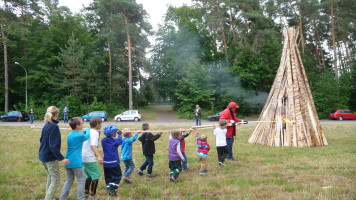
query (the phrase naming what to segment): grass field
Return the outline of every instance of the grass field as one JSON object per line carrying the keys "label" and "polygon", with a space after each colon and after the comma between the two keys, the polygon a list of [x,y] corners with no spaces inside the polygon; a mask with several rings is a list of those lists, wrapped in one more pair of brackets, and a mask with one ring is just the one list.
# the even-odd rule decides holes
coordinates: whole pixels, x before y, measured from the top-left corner
{"label": "grass field", "polygon": [[[217,165],[217,155],[215,145],[215,139],[211,130],[202,130],[201,133],[207,134],[211,148],[208,159],[208,166],[211,172],[204,176],[199,175],[200,164],[196,152],[195,132],[186,139],[186,153],[188,157],[188,166],[190,170],[186,172],[182,172],[176,184],[169,182],[168,154],[168,135],[164,134],[156,143],[157,151],[154,158],[155,164],[153,170],[159,177],[151,179],[137,175],[136,171],[145,159],[142,155],[141,145],[139,141],[134,142],[134,160],[136,167],[132,177],[134,181],[131,185],[121,182],[119,189],[119,195],[117,199],[356,199],[356,125],[324,125],[323,129],[328,140],[329,145],[325,147],[313,148],[281,148],[255,145],[251,145],[247,141],[254,127],[249,125],[239,126],[237,140],[234,144],[234,152],[237,162],[226,161],[227,166],[222,168]],[[0,199],[43,199],[46,185],[47,174],[42,164],[38,159],[39,141],[41,130],[36,130],[25,127],[12,127],[0,126],[0,131],[2,138],[2,144],[0,148]],[[97,194],[103,199],[112,199],[106,193],[102,168],[102,173]],[[66,175],[61,162],[61,183],[56,193],[58,198],[64,184]],[[66,136],[69,131],[62,131],[62,153],[65,154],[66,146]],[[69,199],[76,199],[76,181],[70,193]],[[162,127],[152,126],[151,129],[162,128],[166,129],[179,127],[166,126]],[[129,128],[138,129],[140,126],[128,126]],[[120,163],[122,170],[124,165]],[[102,149],[100,145],[100,153]]]}

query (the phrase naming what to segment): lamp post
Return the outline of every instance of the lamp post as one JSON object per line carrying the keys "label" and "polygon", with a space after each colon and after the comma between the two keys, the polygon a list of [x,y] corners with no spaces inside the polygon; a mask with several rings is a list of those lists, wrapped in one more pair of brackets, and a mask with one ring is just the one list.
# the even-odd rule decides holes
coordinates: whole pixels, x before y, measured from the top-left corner
{"label": "lamp post", "polygon": [[23,66],[18,62],[13,62],[17,65],[19,65],[25,70],[26,76],[26,113],[27,111],[27,71],[25,67]]}

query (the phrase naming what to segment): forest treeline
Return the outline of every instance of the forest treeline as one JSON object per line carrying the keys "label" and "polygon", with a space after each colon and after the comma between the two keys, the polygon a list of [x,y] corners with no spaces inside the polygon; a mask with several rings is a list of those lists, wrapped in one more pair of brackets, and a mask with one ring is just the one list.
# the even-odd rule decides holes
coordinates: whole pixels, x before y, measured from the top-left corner
{"label": "forest treeline", "polygon": [[[172,102],[181,117],[191,117],[192,110],[197,103],[205,110],[204,115],[222,110],[231,101],[236,101],[240,106],[239,113],[246,115],[260,112],[273,82],[280,61],[284,32],[287,27],[295,27],[299,29],[298,45],[319,116],[324,119],[331,110],[345,108],[356,109],[355,39],[356,35],[356,0],[261,0],[192,0],[191,6],[169,7],[158,30],[154,32],[150,23],[148,14],[142,5],[133,0],[95,0],[79,14],[74,14],[66,7],[59,7],[57,0],[4,0],[0,9],[2,53],[0,64],[5,69],[0,71],[0,102],[4,111],[15,109],[25,110],[25,71],[21,65],[28,71],[28,106],[42,111],[47,105],[56,105],[61,108],[65,106],[72,107],[72,115],[80,115],[91,109],[105,109],[112,115],[120,109],[146,106],[150,102]],[[156,41],[151,45],[148,39],[152,35]]]}

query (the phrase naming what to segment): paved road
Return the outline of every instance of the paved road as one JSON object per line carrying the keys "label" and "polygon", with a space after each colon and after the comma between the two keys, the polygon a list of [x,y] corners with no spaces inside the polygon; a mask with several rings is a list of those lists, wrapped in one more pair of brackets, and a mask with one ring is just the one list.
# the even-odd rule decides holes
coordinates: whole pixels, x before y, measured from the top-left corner
{"label": "paved road", "polygon": [[[195,121],[191,120],[178,119],[169,117],[165,118],[161,118],[157,120],[153,121],[148,121],[130,122],[132,121],[122,122],[106,121],[102,124],[105,126],[109,124],[124,125],[140,125],[145,122],[154,125],[190,125],[194,126],[195,125]],[[41,121],[36,121],[32,124],[29,123],[31,122],[0,122],[0,126],[43,126],[45,122]],[[345,120],[341,121],[337,120],[320,120],[321,125],[322,124],[336,124],[343,125],[347,124],[352,125],[356,125],[356,120]],[[217,122],[211,121],[202,120],[202,125],[206,125],[217,124]],[[256,125],[256,122],[252,122],[250,121],[248,125]],[[64,125],[63,121],[62,121],[58,124],[60,125]],[[85,124],[89,125],[89,122],[85,122]]]}
{"label": "paved road", "polygon": [[[111,121],[107,121],[103,123],[103,127],[109,124],[115,124],[120,126],[131,125],[140,125],[145,122],[154,125],[188,125],[195,126],[195,121],[193,120],[178,119],[177,114],[173,111],[172,106],[154,106],[153,108],[155,111],[157,116],[157,120],[147,121],[143,121],[135,122],[131,121],[119,122]],[[34,124],[30,124],[30,122],[0,122],[0,126],[43,126],[45,122],[41,121],[35,121]],[[347,124],[356,125],[356,120],[345,120],[341,121],[337,120],[320,120],[321,124]],[[208,125],[217,124],[217,122],[216,121],[212,121],[202,120],[202,125]],[[251,120],[249,120],[249,126],[254,126],[258,122],[254,122]],[[64,125],[63,121],[62,121],[58,124],[60,125]],[[83,122],[87,125],[89,125],[89,122]]]}

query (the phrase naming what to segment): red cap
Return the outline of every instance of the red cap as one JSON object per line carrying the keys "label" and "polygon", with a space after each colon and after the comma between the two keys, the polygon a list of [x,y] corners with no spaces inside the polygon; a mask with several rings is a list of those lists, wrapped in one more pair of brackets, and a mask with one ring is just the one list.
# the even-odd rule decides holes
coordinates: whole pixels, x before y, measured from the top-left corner
{"label": "red cap", "polygon": [[230,102],[228,106],[232,108],[239,108],[239,106],[234,102]]}

